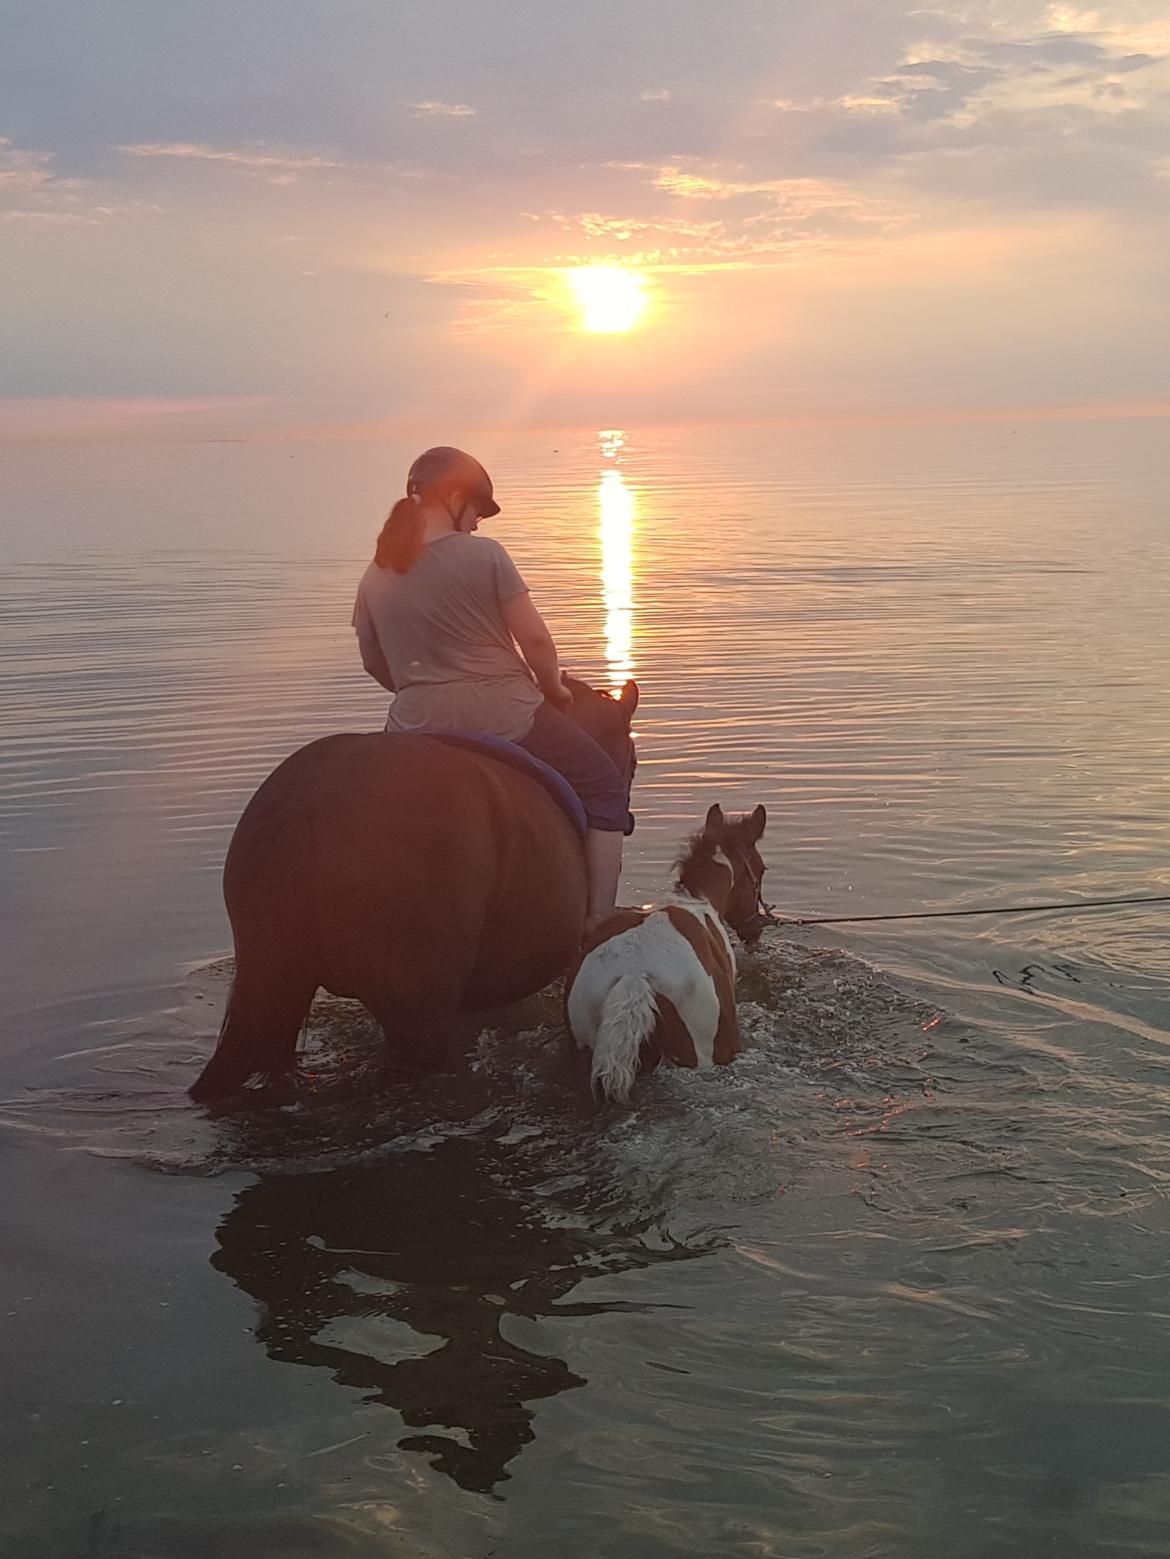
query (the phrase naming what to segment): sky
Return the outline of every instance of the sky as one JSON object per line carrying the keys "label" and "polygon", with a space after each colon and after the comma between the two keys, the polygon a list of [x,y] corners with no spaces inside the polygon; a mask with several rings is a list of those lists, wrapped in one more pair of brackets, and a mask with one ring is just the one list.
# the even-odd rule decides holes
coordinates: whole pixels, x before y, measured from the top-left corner
{"label": "sky", "polygon": [[[1114,0],[1100,10],[1025,0],[950,0],[924,7],[879,0],[723,0],[717,7],[658,0],[61,0],[0,0],[0,436],[104,431],[239,436],[461,425],[957,414],[1051,407],[1164,410],[1170,405],[1170,17],[1165,0]],[[648,303],[636,329],[605,335],[583,330],[568,272],[597,263],[634,269]]]}

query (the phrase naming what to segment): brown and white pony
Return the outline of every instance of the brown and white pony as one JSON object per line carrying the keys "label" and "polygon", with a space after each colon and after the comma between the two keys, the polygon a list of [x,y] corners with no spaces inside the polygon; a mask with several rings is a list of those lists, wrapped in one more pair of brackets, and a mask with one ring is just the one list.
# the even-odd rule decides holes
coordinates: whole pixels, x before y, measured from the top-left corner
{"label": "brown and white pony", "polygon": [[614,912],[592,934],[567,988],[566,1017],[578,1050],[591,1050],[590,1076],[594,1093],[604,1099],[625,1101],[640,1070],[651,1069],[661,1057],[688,1068],[728,1064],[740,1050],[740,1040],[735,1001],[736,964],[727,926],[749,941],[758,935],[764,865],[756,847],[767,823],[764,806],[731,823],[716,804],[679,859],[674,890],[660,905]]}

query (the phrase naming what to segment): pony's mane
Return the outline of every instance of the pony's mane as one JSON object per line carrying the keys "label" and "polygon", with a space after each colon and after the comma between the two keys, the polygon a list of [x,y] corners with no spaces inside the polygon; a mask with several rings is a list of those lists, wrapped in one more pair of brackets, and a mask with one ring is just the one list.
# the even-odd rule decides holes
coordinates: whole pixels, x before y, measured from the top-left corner
{"label": "pony's mane", "polygon": [[675,889],[686,892],[688,886],[687,879],[695,870],[714,862],[718,841],[710,834],[704,830],[698,830],[687,838],[679,855],[674,864],[676,874]]}

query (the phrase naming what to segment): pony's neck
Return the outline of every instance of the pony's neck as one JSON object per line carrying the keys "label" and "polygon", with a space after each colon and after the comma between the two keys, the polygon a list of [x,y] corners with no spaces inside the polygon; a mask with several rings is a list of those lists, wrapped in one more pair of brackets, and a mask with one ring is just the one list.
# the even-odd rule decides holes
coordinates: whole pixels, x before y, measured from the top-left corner
{"label": "pony's neck", "polygon": [[680,895],[705,901],[721,916],[726,911],[732,885],[730,870],[715,859],[714,854],[692,853],[681,865],[675,889]]}
{"label": "pony's neck", "polygon": [[692,892],[677,885],[660,900],[646,908],[663,909],[673,906],[686,910],[702,919],[717,923],[721,922],[723,916],[706,896]]}

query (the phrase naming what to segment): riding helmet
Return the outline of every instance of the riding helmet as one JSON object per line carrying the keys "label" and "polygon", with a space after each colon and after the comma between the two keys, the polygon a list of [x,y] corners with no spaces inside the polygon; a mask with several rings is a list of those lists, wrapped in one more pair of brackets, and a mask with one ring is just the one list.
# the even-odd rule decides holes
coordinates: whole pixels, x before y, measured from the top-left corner
{"label": "riding helmet", "polygon": [[500,513],[500,506],[494,501],[492,480],[480,462],[466,452],[450,446],[437,446],[424,451],[410,467],[407,482],[407,495],[460,491],[478,505],[481,518],[488,518]]}

